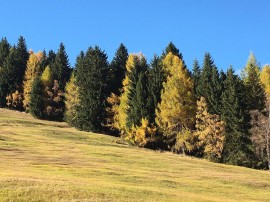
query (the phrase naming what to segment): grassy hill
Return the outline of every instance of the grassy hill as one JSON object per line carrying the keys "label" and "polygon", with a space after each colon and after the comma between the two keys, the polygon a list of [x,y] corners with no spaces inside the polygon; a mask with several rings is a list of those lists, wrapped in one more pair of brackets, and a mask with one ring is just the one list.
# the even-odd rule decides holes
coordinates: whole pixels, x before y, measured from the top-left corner
{"label": "grassy hill", "polygon": [[103,135],[77,131],[63,123],[35,120],[29,114],[0,109],[0,201],[125,201],[239,201],[270,201],[270,172],[254,170],[240,167],[216,164],[203,160],[177,155],[130,147],[118,138]]}

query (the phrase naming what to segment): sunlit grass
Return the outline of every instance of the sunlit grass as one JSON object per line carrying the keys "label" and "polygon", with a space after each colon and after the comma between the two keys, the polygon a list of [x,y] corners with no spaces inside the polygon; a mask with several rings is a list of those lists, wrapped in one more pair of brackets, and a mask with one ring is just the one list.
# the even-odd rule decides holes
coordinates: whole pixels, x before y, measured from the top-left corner
{"label": "sunlit grass", "polygon": [[270,173],[266,171],[261,171],[238,167],[211,163],[207,161],[173,154],[166,152],[162,153],[155,151],[130,147],[118,138],[104,135],[82,132],[69,127],[64,123],[36,120],[27,114],[8,110],[0,109],[0,201],[131,201],[234,201],[270,201]]}

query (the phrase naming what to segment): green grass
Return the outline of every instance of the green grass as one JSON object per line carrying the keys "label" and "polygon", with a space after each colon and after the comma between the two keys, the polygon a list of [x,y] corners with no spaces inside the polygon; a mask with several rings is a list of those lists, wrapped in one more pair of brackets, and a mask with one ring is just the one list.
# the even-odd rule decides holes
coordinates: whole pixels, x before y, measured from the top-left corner
{"label": "green grass", "polygon": [[117,138],[104,135],[78,131],[73,128],[68,127],[66,123],[61,123],[37,120],[33,119],[29,114],[0,109],[0,201],[133,201],[238,201],[270,201],[270,173],[266,171],[261,171],[240,167],[212,163],[205,160],[182,156],[166,152],[163,153],[129,146]]}

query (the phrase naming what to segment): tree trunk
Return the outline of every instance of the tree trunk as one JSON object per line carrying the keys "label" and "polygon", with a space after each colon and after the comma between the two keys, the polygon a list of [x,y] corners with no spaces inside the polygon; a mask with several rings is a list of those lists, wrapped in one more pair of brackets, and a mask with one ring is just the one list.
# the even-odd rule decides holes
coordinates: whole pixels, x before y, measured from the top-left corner
{"label": "tree trunk", "polygon": [[269,145],[269,141],[270,125],[270,101],[267,102],[269,102],[268,105],[268,121],[267,126],[266,141],[266,150],[267,154],[268,168],[270,171],[270,156]]}

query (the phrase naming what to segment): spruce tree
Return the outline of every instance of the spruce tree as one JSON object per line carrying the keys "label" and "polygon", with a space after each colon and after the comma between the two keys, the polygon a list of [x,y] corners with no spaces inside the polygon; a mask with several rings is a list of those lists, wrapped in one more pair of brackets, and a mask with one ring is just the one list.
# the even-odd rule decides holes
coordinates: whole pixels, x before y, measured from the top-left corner
{"label": "spruce tree", "polygon": [[258,109],[259,110],[263,110],[265,107],[266,96],[264,91],[263,86],[260,80],[260,69],[258,64],[257,63],[255,56],[251,53],[248,60],[247,64],[242,74],[245,86],[245,90],[247,98],[247,102],[249,110],[254,110]]}
{"label": "spruce tree", "polygon": [[122,83],[123,80],[125,76],[126,70],[126,62],[128,58],[128,52],[125,46],[121,43],[115,54],[115,55],[110,65],[109,72],[109,80],[110,90],[109,88],[110,93],[113,93],[118,96],[121,94],[121,90],[123,86]]}
{"label": "spruce tree", "polygon": [[31,115],[32,115],[37,118],[41,118],[43,117],[44,103],[44,86],[42,81],[39,76],[34,81],[32,86],[30,100],[29,107]]}
{"label": "spruce tree", "polygon": [[222,153],[223,162],[231,164],[238,165],[250,166],[250,161],[252,157],[251,143],[249,131],[250,126],[249,125],[250,117],[248,111],[243,83],[238,76],[234,74],[232,67],[227,70],[226,79],[224,82],[224,90],[222,94],[222,112],[221,117],[225,124],[225,140],[223,154]]}
{"label": "spruce tree", "polygon": [[146,104],[148,99],[147,82],[147,78],[145,74],[147,72],[140,72],[138,78],[138,80],[136,84],[136,88],[133,96],[131,97],[129,97],[129,108],[128,113],[127,126],[130,127],[133,125],[135,126],[139,126],[141,123],[142,118],[148,119],[149,115],[149,112]]}
{"label": "spruce tree", "polygon": [[150,64],[149,75],[148,89],[149,93],[148,103],[149,115],[149,122],[151,123],[155,123],[156,111],[158,103],[162,102],[161,101],[161,93],[163,86],[163,82],[165,79],[165,75],[162,66],[162,60],[158,56],[154,55],[154,57]]}
{"label": "spruce tree", "polygon": [[196,58],[193,62],[192,76],[194,83],[194,93],[197,99],[199,99],[200,96],[199,91],[199,84],[201,77],[201,70],[197,59]]}
{"label": "spruce tree", "polygon": [[220,99],[222,91],[221,81],[220,80],[219,73],[210,54],[211,53],[205,53],[203,65],[201,73],[201,77],[198,83],[197,89],[196,91],[199,95],[205,98],[207,103],[208,109],[210,114],[215,114],[219,115],[221,110],[220,108],[221,104],[221,99]]}
{"label": "spruce tree", "polygon": [[61,43],[57,53],[55,57],[54,61],[51,66],[53,80],[58,80],[60,87],[60,89],[64,89],[66,83],[69,79],[71,71],[68,59],[68,56],[66,52],[65,47],[63,43]]}
{"label": "spruce tree", "polygon": [[16,77],[17,91],[18,89],[21,93],[22,91],[22,87],[25,71],[27,66],[27,62],[29,58],[29,52],[28,54],[27,46],[25,40],[21,35],[18,40],[17,44],[15,48],[16,67]]}
{"label": "spruce tree", "polygon": [[[127,128],[131,128],[132,124],[136,126],[140,124],[141,119],[147,117],[142,117],[147,115],[147,104],[146,106],[147,98],[147,83],[145,76],[147,69],[147,63],[145,57],[142,55],[135,55],[133,62],[134,67],[133,67],[131,71],[128,72],[128,76],[130,81],[129,83],[129,87],[127,97],[128,95],[128,101],[127,103],[129,107],[128,106],[127,115]],[[144,104],[141,103],[144,102]]]}
{"label": "spruce tree", "polygon": [[105,121],[105,113],[106,107],[105,103],[108,95],[107,92],[107,80],[108,68],[107,55],[100,48],[96,46],[95,48],[90,47],[87,51],[83,60],[83,64],[76,67],[77,71],[77,81],[79,89],[79,98],[81,101],[79,106],[77,110],[78,116],[76,123],[76,127],[82,130],[96,132],[102,130],[102,126]]}
{"label": "spruce tree", "polygon": [[2,67],[5,60],[9,54],[10,49],[11,47],[6,38],[2,38],[0,42],[0,68]]}
{"label": "spruce tree", "polygon": [[14,48],[12,48],[9,53],[9,55],[8,55],[3,63],[0,73],[0,106],[2,107],[6,106],[6,97],[12,93],[17,89],[16,76],[16,68],[15,53]]}

